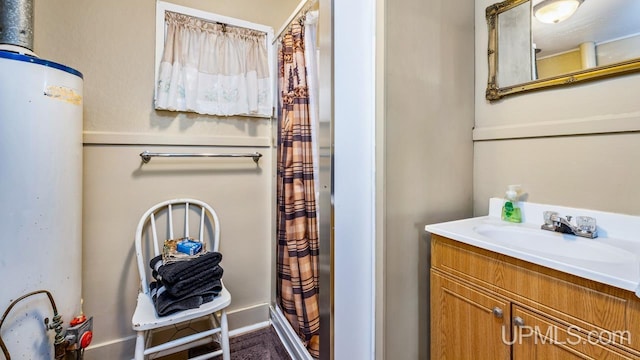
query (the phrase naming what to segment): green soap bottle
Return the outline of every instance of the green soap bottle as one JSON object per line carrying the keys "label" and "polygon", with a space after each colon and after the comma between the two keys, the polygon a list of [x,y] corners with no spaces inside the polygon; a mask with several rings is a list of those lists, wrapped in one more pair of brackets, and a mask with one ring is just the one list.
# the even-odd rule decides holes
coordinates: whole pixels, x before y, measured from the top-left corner
{"label": "green soap bottle", "polygon": [[517,205],[517,201],[518,195],[517,190],[519,187],[519,185],[509,185],[508,189],[505,194],[505,201],[502,209],[501,220],[516,223],[522,223],[521,209]]}

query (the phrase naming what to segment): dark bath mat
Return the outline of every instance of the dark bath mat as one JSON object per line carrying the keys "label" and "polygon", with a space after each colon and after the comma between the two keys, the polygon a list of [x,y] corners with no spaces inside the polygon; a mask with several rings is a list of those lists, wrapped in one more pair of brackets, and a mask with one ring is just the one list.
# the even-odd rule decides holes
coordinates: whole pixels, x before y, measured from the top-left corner
{"label": "dark bath mat", "polygon": [[[232,360],[291,360],[291,358],[282,344],[278,336],[273,327],[269,326],[258,330],[230,338],[230,351]],[[194,348],[189,351],[189,357],[201,355],[215,350],[219,348],[217,344],[212,344]],[[218,360],[222,359],[222,355],[214,358]]]}

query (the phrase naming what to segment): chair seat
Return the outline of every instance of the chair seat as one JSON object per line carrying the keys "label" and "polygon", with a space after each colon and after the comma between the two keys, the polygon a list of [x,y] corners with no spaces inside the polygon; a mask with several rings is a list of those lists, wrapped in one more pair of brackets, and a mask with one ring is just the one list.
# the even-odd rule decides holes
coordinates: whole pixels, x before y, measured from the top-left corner
{"label": "chair seat", "polygon": [[132,328],[136,331],[143,331],[162,327],[175,324],[186,321],[192,320],[215,312],[223,309],[229,305],[231,301],[231,295],[223,285],[222,292],[211,301],[203,304],[197,308],[182,311],[162,317],[158,316],[151,295],[147,293],[140,292],[138,295],[136,308],[132,320]]}

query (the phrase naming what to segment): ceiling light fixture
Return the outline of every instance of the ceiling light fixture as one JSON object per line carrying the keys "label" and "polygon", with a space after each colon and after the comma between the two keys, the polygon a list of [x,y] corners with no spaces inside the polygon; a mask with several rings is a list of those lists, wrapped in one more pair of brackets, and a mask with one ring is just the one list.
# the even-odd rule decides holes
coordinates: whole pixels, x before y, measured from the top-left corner
{"label": "ceiling light fixture", "polygon": [[533,7],[534,16],[540,21],[544,23],[550,23],[548,24],[558,23],[567,19],[573,15],[584,0],[544,0]]}

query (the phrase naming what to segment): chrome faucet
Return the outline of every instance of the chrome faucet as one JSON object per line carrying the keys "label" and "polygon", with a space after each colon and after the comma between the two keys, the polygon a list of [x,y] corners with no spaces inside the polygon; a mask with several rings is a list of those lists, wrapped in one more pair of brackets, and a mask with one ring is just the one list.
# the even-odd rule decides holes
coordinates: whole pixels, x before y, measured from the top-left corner
{"label": "chrome faucet", "polygon": [[587,238],[595,238],[598,236],[594,218],[578,216],[578,225],[571,224],[572,216],[567,215],[566,218],[560,217],[556,212],[545,212],[544,216],[545,220],[545,224],[541,225],[541,229],[551,231],[575,235]]}

